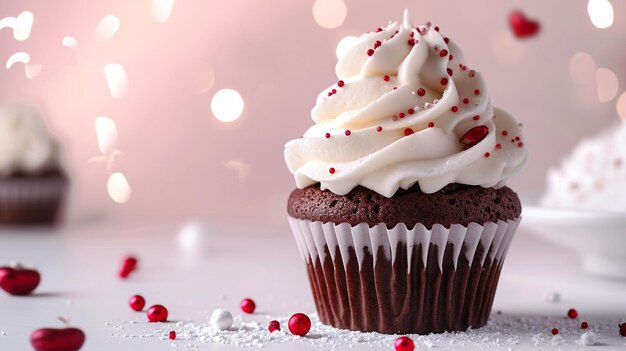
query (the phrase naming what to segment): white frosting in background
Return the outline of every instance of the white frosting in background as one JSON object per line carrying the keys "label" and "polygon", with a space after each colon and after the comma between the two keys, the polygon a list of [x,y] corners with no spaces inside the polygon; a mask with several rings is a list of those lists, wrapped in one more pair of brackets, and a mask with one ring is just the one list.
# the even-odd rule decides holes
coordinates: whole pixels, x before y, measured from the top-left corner
{"label": "white frosting in background", "polygon": [[38,111],[29,106],[9,104],[0,106],[0,176],[7,176],[17,173],[32,175],[44,172],[58,165],[59,161],[59,146],[50,134],[44,124]]}
{"label": "white frosting in background", "polygon": [[557,208],[595,210],[626,212],[626,122],[622,122],[589,139],[584,140],[578,144],[570,154],[563,159],[559,167],[551,169],[547,176],[547,190],[540,202],[543,206]]}
{"label": "white frosting in background", "polygon": [[[294,175],[298,189],[319,183],[322,188],[343,196],[359,184],[389,198],[400,188],[407,189],[417,182],[424,193],[433,193],[453,182],[497,188],[523,167],[527,157],[520,126],[508,113],[492,108],[482,76],[466,66],[460,49],[430,25],[413,27],[405,11],[404,24],[392,23],[378,31],[366,33],[357,38],[350,37],[341,41],[337,51],[336,74],[345,85],[334,84],[319,95],[311,114],[316,124],[305,133],[303,138],[290,141],[285,145],[285,159],[289,169]],[[483,140],[466,150],[460,140],[472,128],[481,125],[488,127],[490,131]],[[416,92],[421,88],[426,89],[423,97]],[[408,127],[414,134],[404,135]],[[448,80],[447,84],[442,84],[442,77]],[[375,51],[372,55],[367,55],[370,49]],[[409,40],[414,40],[416,45],[410,45]],[[456,105],[458,112],[451,111]]]}

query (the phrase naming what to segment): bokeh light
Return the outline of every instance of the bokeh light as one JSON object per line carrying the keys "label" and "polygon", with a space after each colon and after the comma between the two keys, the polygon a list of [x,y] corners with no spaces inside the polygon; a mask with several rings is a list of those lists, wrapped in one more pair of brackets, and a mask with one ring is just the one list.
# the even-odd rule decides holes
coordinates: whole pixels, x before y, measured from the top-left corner
{"label": "bokeh light", "polygon": [[151,17],[157,22],[162,23],[168,20],[170,16],[172,10],[176,0],[152,0],[151,5]]}
{"label": "bokeh light", "polygon": [[251,166],[247,164],[242,160],[237,159],[233,159],[223,163],[221,164],[227,168],[231,169],[237,173],[240,183],[245,183],[246,180],[250,172],[251,168]]}
{"label": "bokeh light", "polygon": [[104,68],[105,75],[110,93],[114,98],[119,98],[123,97],[126,93],[128,89],[128,81],[125,69],[121,64],[106,64]]}
{"label": "bokeh light", "polygon": [[18,52],[13,54],[7,59],[6,66],[5,64],[6,69],[10,69],[14,63],[20,62],[26,64],[30,62],[30,56],[28,53],[24,52]]}
{"label": "bokeh light", "polygon": [[625,121],[626,123],[626,91],[624,91],[617,100],[616,107],[619,117]]}
{"label": "bokeh light", "polygon": [[612,26],[614,19],[614,13],[612,4],[607,0],[588,0],[587,10],[591,21],[594,26],[600,29],[604,29]]}
{"label": "bokeh light", "polygon": [[15,40],[22,41],[26,40],[30,35],[34,17],[32,13],[28,11],[24,11],[16,17],[7,17],[0,19],[0,29],[7,28],[13,28],[13,36]]}
{"label": "bokeh light", "polygon": [[119,19],[115,16],[111,15],[105,15],[101,20],[96,27],[95,31],[95,35],[96,39],[100,41],[104,41],[111,40],[115,35],[120,27],[120,23]]}
{"label": "bokeh light", "polygon": [[570,60],[569,67],[570,75],[573,81],[578,84],[581,85],[593,84],[595,80],[596,68],[596,63],[593,57],[587,53],[583,52],[579,52],[574,54]]}
{"label": "bokeh light", "polygon": [[617,94],[619,85],[617,77],[614,72],[607,68],[599,68],[596,72],[596,76],[597,92],[600,102],[606,102],[612,100]]}
{"label": "bokeh light", "polygon": [[315,22],[320,26],[324,28],[331,29],[336,28],[342,25],[347,15],[347,6],[343,0],[316,0],[313,5],[312,11]]}
{"label": "bokeh light", "polygon": [[230,89],[220,89],[213,97],[211,103],[211,109],[215,117],[219,120],[225,122],[231,122],[237,120],[242,114],[244,107],[244,102],[240,94],[236,90]]}
{"label": "bokeh light", "polygon": [[125,176],[120,172],[115,172],[109,177],[107,187],[110,198],[117,203],[124,203],[128,202],[131,196],[132,192],[131,188]]}
{"label": "bokeh light", "polygon": [[109,154],[114,148],[116,144],[118,136],[116,123],[110,118],[102,116],[98,116],[95,121],[95,125],[98,144],[100,151],[104,154]]}
{"label": "bokeh light", "polygon": [[65,47],[76,49],[78,45],[78,44],[77,40],[73,37],[69,36],[65,36],[62,40],[62,45]]}
{"label": "bokeh light", "polygon": [[27,79],[31,80],[35,78],[41,73],[43,66],[40,64],[34,64],[29,63],[25,64],[25,75]]}

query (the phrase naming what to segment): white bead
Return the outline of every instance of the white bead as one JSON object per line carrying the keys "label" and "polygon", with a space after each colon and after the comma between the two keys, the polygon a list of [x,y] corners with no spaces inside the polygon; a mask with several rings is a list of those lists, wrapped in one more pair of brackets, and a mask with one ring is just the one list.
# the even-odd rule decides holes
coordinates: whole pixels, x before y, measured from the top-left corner
{"label": "white bead", "polygon": [[215,329],[224,330],[229,329],[233,323],[233,318],[230,312],[222,309],[217,309],[211,314],[210,321],[211,326]]}
{"label": "white bead", "polygon": [[581,343],[586,346],[592,346],[597,344],[597,337],[595,333],[591,331],[587,332],[586,332],[581,335]]}

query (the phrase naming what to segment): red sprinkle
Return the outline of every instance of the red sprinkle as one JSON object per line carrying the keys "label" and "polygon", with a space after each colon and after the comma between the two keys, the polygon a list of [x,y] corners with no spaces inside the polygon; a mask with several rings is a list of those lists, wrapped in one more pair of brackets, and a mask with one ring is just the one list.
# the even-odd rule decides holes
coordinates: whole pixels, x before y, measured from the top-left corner
{"label": "red sprinkle", "polygon": [[480,93],[480,91],[481,90],[478,89],[474,90],[474,94],[477,95],[481,94]]}
{"label": "red sprinkle", "polygon": [[377,132],[380,132],[384,129],[380,126],[378,126],[376,129]]}
{"label": "red sprinkle", "polygon": [[[417,43],[415,43],[415,39],[412,38],[408,40],[408,44],[412,46],[413,46]],[[412,32],[411,34],[413,34]]]}
{"label": "red sprinkle", "polygon": [[347,130],[343,133],[347,136],[350,136],[351,135],[351,131],[349,130]]}
{"label": "red sprinkle", "polygon": [[490,153],[488,152],[486,152],[484,156],[487,158],[490,157]]}
{"label": "red sprinkle", "polygon": [[404,131],[404,135],[407,136],[412,135],[414,133],[412,129],[410,128],[406,128]]}
{"label": "red sprinkle", "polygon": [[453,106],[451,109],[452,112],[458,112],[459,109],[458,106]]}
{"label": "red sprinkle", "polygon": [[588,322],[584,321],[581,324],[581,329],[587,329],[589,326]]}
{"label": "red sprinkle", "polygon": [[337,83],[337,84],[340,88],[344,86],[344,84],[345,84],[343,80],[339,80]]}
{"label": "red sprinkle", "polygon": [[310,331],[311,325],[311,321],[309,317],[305,314],[301,313],[296,313],[289,318],[288,325],[288,329],[293,335],[304,336]]}
{"label": "red sprinkle", "polygon": [[507,136],[508,135],[508,131],[507,130],[503,130],[502,133],[503,136]]}
{"label": "red sprinkle", "polygon": [[515,141],[519,141],[520,139],[519,135],[518,137],[517,135],[515,138]]}
{"label": "red sprinkle", "polygon": [[500,150],[501,148],[501,144],[497,143],[499,144],[496,144],[495,148],[497,149],[495,150]]}
{"label": "red sprinkle", "polygon": [[394,344],[395,351],[413,351],[415,348],[414,342],[411,338],[404,336],[397,338]]}
{"label": "red sprinkle", "polygon": [[519,148],[523,147],[524,143],[523,145],[523,142],[519,142],[518,145],[518,147],[521,147]]}
{"label": "red sprinkle", "polygon": [[370,56],[372,56],[374,54],[374,50],[372,49],[368,49],[367,51],[367,55]]}
{"label": "red sprinkle", "polygon": [[435,31],[439,32],[439,28],[440,27],[436,26],[434,28]]}
{"label": "red sprinkle", "polygon": [[154,305],[148,309],[146,314],[149,321],[150,322],[166,322],[167,320],[168,315],[168,311],[164,306],[160,305]]}
{"label": "red sprinkle", "polygon": [[422,96],[426,95],[425,94],[425,89],[423,88],[419,88],[417,91],[417,95]]}
{"label": "red sprinkle", "polygon": [[478,115],[476,115],[474,116],[473,117],[474,120],[479,120],[480,118],[480,116]]}
{"label": "red sprinkle", "polygon": [[464,98],[463,101],[464,104],[468,104],[469,103],[469,99],[468,98]]}
{"label": "red sprinkle", "polygon": [[433,122],[429,122],[428,125],[428,127],[433,128],[435,124]]}
{"label": "red sprinkle", "polygon": [[476,74],[475,70],[470,70],[469,73],[469,77],[471,78],[475,77],[475,72]]}
{"label": "red sprinkle", "polygon": [[444,50],[441,50],[439,54],[441,56],[439,57],[444,57],[448,55],[448,51],[446,49],[442,49]]}
{"label": "red sprinkle", "polygon": [[414,32],[410,32],[410,37],[413,38],[415,33]]}
{"label": "red sprinkle", "polygon": [[619,324],[619,332],[621,336],[626,337],[626,323],[623,323]]}
{"label": "red sprinkle", "polygon": [[374,49],[375,49],[381,46],[382,45],[381,41],[377,41],[379,40],[375,41],[374,45]]}
{"label": "red sprinkle", "polygon": [[473,128],[466,132],[460,140],[460,143],[464,145],[466,149],[470,148],[477,144],[481,141],[487,136],[489,132],[489,128],[483,125],[477,126]]}
{"label": "red sprinkle", "polygon": [[411,108],[407,110],[408,115],[409,114],[413,114],[415,112],[414,109]]}
{"label": "red sprinkle", "polygon": [[380,27],[379,26],[376,30],[376,32],[381,32],[383,29]]}
{"label": "red sprinkle", "polygon": [[448,68],[447,67],[447,71],[448,75],[452,76],[453,74],[453,73],[452,69]]}
{"label": "red sprinkle", "polygon": [[329,172],[330,174],[334,174],[336,172],[335,168],[331,167],[330,169],[329,167]]}
{"label": "red sprinkle", "polygon": [[255,302],[252,299],[248,298],[244,298],[240,303],[240,307],[242,311],[248,314],[251,314],[255,312],[256,306]]}
{"label": "red sprinkle", "polygon": [[568,317],[572,319],[574,319],[578,317],[578,313],[576,309],[569,309],[567,313]]}
{"label": "red sprinkle", "polygon": [[175,331],[170,331],[168,336],[170,340],[175,340],[177,335]]}
{"label": "red sprinkle", "polygon": [[325,138],[329,139],[331,136],[331,134],[329,133],[325,133]]}
{"label": "red sprinkle", "polygon": [[141,311],[145,306],[145,299],[140,295],[133,295],[129,300],[129,304],[131,308],[135,311]]}
{"label": "red sprinkle", "polygon": [[553,328],[551,331],[552,335],[556,335],[560,332],[559,331],[557,328]]}
{"label": "red sprinkle", "polygon": [[405,116],[405,114],[403,113],[399,113],[399,115],[398,115],[400,118],[404,118]]}
{"label": "red sprinkle", "polygon": [[446,44],[449,43],[449,38],[448,37],[444,37],[444,41]]}
{"label": "red sprinkle", "polygon": [[386,81],[389,81],[390,79],[391,78],[387,75],[386,75],[382,78]]}
{"label": "red sprinkle", "polygon": [[448,84],[448,79],[444,77],[445,78],[442,78],[440,82],[442,86],[443,84],[444,86]]}
{"label": "red sprinkle", "polygon": [[398,87],[393,87],[393,90],[396,90],[397,88]]}
{"label": "red sprinkle", "polygon": [[336,94],[337,92],[337,90],[336,89],[332,89],[331,92],[332,94]]}
{"label": "red sprinkle", "polygon": [[398,119],[398,117],[394,115],[392,118],[393,121],[397,121]]}
{"label": "red sprinkle", "polygon": [[449,56],[449,60],[452,61],[454,57],[453,56],[451,53]]}
{"label": "red sprinkle", "polygon": [[275,331],[280,331],[281,329],[280,324],[277,320],[273,320],[269,322],[268,327],[269,332],[272,333]]}

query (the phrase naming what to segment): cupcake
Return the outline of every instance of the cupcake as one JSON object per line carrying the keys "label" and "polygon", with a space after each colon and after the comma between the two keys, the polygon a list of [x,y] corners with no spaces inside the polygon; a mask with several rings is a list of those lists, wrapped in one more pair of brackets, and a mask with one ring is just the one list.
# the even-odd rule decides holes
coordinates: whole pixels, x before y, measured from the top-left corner
{"label": "cupcake", "polygon": [[344,329],[390,333],[426,333],[464,330],[483,326],[488,320],[500,273],[507,251],[520,220],[521,206],[517,194],[504,185],[506,180],[521,170],[528,158],[520,126],[508,113],[492,107],[482,75],[466,65],[459,47],[430,23],[415,27],[405,11],[403,23],[391,23],[359,37],[348,37],[338,46],[336,72],[339,80],[320,94],[311,114],[315,123],[302,137],[286,143],[284,157],[297,185],[288,200],[289,223],[306,264],[310,283],[320,320],[325,324]]}
{"label": "cupcake", "polygon": [[618,212],[626,212],[626,121],[622,121],[592,137],[579,143],[569,155],[564,158],[559,166],[549,170],[547,177],[547,190],[539,202],[545,207],[565,209],[571,209]]}
{"label": "cupcake", "polygon": [[34,108],[20,105],[2,105],[0,109],[0,225],[32,225],[51,224],[56,220],[62,207],[62,203],[65,196],[68,183],[67,177],[61,167],[59,157],[59,146],[47,130],[39,114]]}

